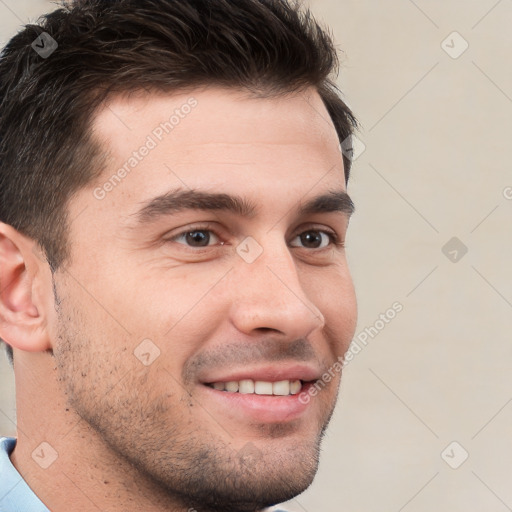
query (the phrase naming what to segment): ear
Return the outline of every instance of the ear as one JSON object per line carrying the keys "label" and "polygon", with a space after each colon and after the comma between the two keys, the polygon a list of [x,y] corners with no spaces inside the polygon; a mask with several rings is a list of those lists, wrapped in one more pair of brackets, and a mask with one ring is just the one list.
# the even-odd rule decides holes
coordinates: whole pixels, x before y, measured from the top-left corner
{"label": "ear", "polygon": [[0,338],[13,347],[25,351],[45,351],[51,348],[50,338],[47,331],[47,322],[44,295],[51,286],[51,274],[48,264],[42,256],[42,252],[35,241],[23,235],[11,226],[0,222]]}

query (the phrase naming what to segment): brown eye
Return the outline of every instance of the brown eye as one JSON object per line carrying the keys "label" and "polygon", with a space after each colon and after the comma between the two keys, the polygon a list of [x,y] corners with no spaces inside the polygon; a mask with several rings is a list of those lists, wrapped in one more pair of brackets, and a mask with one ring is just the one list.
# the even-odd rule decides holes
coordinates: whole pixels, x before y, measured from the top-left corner
{"label": "brown eye", "polygon": [[203,247],[208,245],[210,240],[210,234],[205,231],[194,231],[186,234],[185,239],[188,244],[192,246],[196,246]]}
{"label": "brown eye", "polygon": [[334,235],[324,231],[316,230],[308,230],[296,236],[295,240],[299,240],[300,245],[293,244],[291,245],[295,247],[300,246],[309,249],[321,249],[326,247],[333,242]]}
{"label": "brown eye", "polygon": [[218,242],[218,238],[213,232],[209,230],[202,229],[198,230],[189,231],[182,233],[173,238],[173,241],[192,247],[207,247],[211,245],[212,239],[214,242]]}
{"label": "brown eye", "polygon": [[321,246],[322,242],[322,236],[317,232],[310,231],[312,232],[307,232],[300,235],[300,239],[302,244],[306,247],[313,248],[317,248]]}

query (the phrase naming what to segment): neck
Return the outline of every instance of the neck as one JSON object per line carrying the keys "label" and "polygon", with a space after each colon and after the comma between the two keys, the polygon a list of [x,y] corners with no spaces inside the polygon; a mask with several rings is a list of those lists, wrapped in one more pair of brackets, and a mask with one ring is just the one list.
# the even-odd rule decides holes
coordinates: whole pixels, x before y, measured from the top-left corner
{"label": "neck", "polygon": [[41,501],[53,512],[69,512],[71,502],[74,510],[93,511],[124,512],[128,510],[142,510],[150,512],[192,512],[195,508],[170,494],[140,471],[128,461],[107,446],[99,434],[79,417],[67,404],[64,396],[55,379],[41,378],[52,373],[53,359],[47,354],[31,354],[29,363],[22,356],[15,361],[15,373],[17,382],[22,382],[23,386],[17,386],[18,441],[11,458],[13,464]]}

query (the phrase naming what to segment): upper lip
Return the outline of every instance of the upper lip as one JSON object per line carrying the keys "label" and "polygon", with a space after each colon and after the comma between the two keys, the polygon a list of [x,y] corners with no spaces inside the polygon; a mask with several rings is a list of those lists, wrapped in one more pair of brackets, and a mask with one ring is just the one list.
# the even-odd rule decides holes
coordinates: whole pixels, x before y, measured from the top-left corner
{"label": "upper lip", "polygon": [[306,382],[317,380],[321,377],[321,371],[317,367],[301,364],[284,364],[282,363],[278,365],[264,366],[231,370],[227,374],[226,372],[220,373],[212,372],[204,378],[200,379],[202,383],[207,384],[218,382],[228,382],[245,380],[250,379],[256,381],[260,381],[275,382],[287,380],[300,380]]}

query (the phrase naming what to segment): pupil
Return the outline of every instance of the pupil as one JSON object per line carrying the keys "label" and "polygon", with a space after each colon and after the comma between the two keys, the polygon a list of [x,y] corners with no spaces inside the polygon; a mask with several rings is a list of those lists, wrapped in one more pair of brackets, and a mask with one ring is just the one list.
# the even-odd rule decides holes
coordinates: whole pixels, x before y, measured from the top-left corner
{"label": "pupil", "polygon": [[204,231],[195,231],[187,233],[186,238],[188,244],[195,246],[207,246],[210,240],[210,234]]}
{"label": "pupil", "polygon": [[307,232],[301,235],[301,241],[305,246],[312,247],[316,248],[320,246],[322,241],[321,236],[319,233],[315,232]]}

